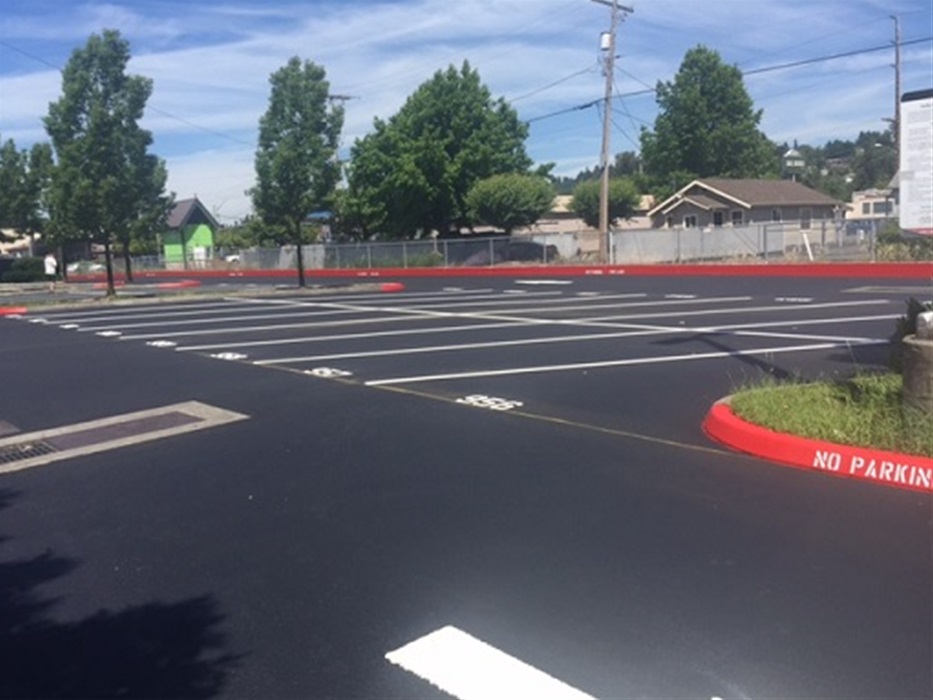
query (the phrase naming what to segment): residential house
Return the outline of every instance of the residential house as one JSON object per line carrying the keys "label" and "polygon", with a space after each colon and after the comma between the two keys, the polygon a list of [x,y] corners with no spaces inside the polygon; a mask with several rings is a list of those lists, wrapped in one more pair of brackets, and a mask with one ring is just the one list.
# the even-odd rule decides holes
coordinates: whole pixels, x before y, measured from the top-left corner
{"label": "residential house", "polygon": [[0,229],[0,256],[16,256],[14,257],[28,256],[32,254],[32,239],[28,236],[22,235],[12,229]]}
{"label": "residential house", "polygon": [[867,221],[890,218],[897,216],[897,203],[895,193],[890,189],[873,188],[866,190],[853,192],[845,217],[847,221]]}
{"label": "residential house", "polygon": [[829,196],[791,180],[771,180],[707,178],[693,181],[647,212],[653,228],[695,228],[742,227],[759,224],[781,223],[804,232],[816,228],[825,228],[826,224],[840,219],[845,205]]}
{"label": "residential house", "polygon": [[190,263],[196,266],[204,266],[213,254],[214,234],[220,227],[216,220],[197,197],[176,202],[168,217],[168,229],[162,236],[163,252],[167,269],[187,267]]}

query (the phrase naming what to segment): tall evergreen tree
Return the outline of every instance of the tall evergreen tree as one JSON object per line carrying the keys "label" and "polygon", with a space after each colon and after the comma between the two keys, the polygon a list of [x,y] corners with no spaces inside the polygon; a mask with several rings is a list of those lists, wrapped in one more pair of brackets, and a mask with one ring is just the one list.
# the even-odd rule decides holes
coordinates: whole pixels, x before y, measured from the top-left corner
{"label": "tall evergreen tree", "polygon": [[341,107],[332,104],[325,70],[317,64],[294,57],[270,77],[271,91],[268,109],[260,120],[258,148],[255,157],[257,184],[250,192],[256,212],[266,224],[281,232],[280,241],[296,244],[299,286],[305,287],[305,275],[302,246],[305,241],[303,223],[309,214],[330,204],[340,174],[337,153],[344,115]]}
{"label": "tall evergreen tree", "polygon": [[145,77],[125,74],[130,55],[129,45],[115,30],[105,30],[101,35],[93,34],[84,47],[74,51],[63,72],[62,96],[50,105],[45,123],[57,161],[52,174],[50,208],[55,230],[61,239],[74,238],[89,240],[104,246],[107,276],[107,295],[115,296],[111,246],[117,241],[128,241],[131,234],[145,220],[158,220],[170,206],[170,199],[164,196],[165,174],[163,161],[147,153],[152,141],[151,133],[138,125],[152,91],[152,81]]}
{"label": "tall evergreen tree", "polygon": [[52,157],[51,148],[48,143],[37,143],[29,150],[18,150],[14,141],[9,139],[0,146],[0,227],[12,229],[18,233],[32,236],[43,231],[47,220],[45,200],[52,168]]}
{"label": "tall evergreen tree", "polygon": [[641,145],[645,171],[662,187],[678,186],[693,178],[713,176],[739,178],[773,177],[779,173],[779,163],[772,144],[758,128],[763,112],[756,109],[744,86],[741,72],[735,67],[724,64],[718,53],[701,45],[686,52],[678,73],[672,82],[659,82],[657,88],[658,113],[653,131],[642,130]]}

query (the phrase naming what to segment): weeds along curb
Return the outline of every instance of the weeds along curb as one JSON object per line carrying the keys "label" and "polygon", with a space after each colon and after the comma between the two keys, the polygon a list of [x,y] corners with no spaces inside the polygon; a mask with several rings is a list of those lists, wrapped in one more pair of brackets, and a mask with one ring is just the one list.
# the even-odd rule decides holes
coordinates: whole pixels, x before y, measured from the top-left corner
{"label": "weeds along curb", "polygon": [[776,432],[745,421],[734,414],[728,397],[713,404],[701,426],[708,437],[732,449],[783,465],[827,473],[832,475],[868,481],[892,487],[933,494],[933,459],[924,457],[826,442]]}

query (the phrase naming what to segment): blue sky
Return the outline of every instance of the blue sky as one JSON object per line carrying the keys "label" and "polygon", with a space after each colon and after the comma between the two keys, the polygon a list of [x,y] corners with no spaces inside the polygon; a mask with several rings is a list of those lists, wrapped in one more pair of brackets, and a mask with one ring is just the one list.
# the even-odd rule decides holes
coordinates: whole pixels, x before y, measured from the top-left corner
{"label": "blue sky", "polygon": [[[130,43],[133,56],[128,72],[152,77],[155,86],[143,125],[155,135],[153,151],[168,162],[169,188],[181,199],[197,194],[222,222],[231,223],[251,210],[244,191],[252,185],[257,124],[268,103],[268,76],[295,54],[324,66],[334,94],[348,95],[342,153],[371,129],[374,117],[389,118],[419,85],[446,66],[468,60],[495,96],[509,100],[531,127],[527,148],[537,163],[555,162],[555,173],[569,175],[598,163],[602,114],[595,108],[569,110],[602,97],[605,82],[599,67],[599,34],[608,28],[609,8],[588,0],[205,0],[195,3],[166,0],[87,2],[68,0],[2,0],[0,19],[0,138],[13,138],[21,149],[46,138],[41,122],[49,103],[61,95],[60,69],[93,32],[117,28]],[[892,44],[895,13],[900,19],[903,43],[933,36],[933,4],[928,0],[622,0],[635,9],[619,29],[614,109],[612,151],[637,150],[639,128],[652,125],[657,109],[654,95],[647,89],[674,76],[686,51],[700,43],[719,52],[724,61],[747,71]],[[747,76],[744,82],[757,107],[764,110],[761,127],[772,140],[818,145],[832,139],[854,139],[861,130],[882,130],[894,111],[893,47],[883,50]],[[903,92],[933,86],[933,42],[923,41],[902,47]]]}

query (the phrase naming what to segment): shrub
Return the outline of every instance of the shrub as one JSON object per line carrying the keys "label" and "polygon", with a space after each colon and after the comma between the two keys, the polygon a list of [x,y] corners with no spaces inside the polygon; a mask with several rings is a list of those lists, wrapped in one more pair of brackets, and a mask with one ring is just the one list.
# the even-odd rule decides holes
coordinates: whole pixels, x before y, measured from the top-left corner
{"label": "shrub", "polygon": [[0,281],[11,283],[20,283],[44,281],[44,267],[42,259],[33,257],[29,258],[20,258],[14,261],[9,270],[0,277]]}

